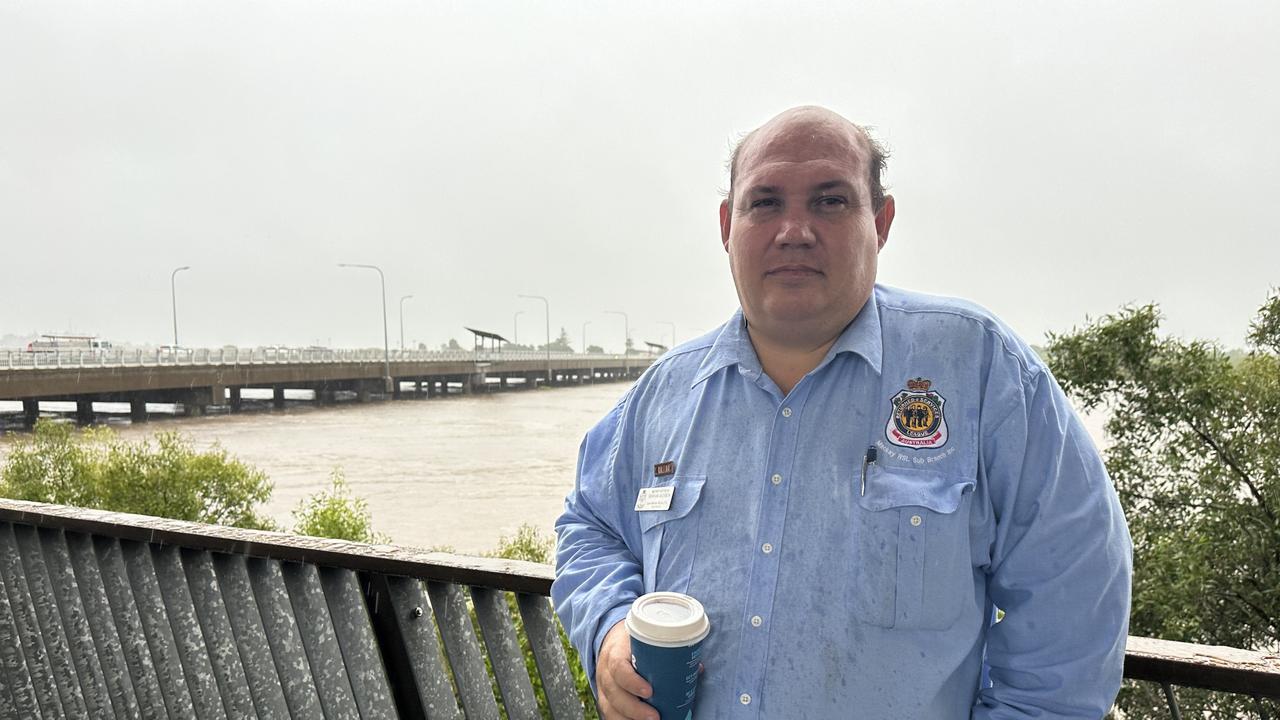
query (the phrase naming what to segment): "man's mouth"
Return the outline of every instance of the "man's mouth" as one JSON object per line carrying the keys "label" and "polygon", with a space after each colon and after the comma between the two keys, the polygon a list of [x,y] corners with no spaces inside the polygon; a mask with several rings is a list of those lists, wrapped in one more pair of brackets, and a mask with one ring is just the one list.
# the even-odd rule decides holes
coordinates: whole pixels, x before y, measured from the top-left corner
{"label": "man's mouth", "polygon": [[819,270],[811,266],[803,265],[791,264],[776,267],[767,272],[765,276],[778,277],[802,277],[821,274]]}

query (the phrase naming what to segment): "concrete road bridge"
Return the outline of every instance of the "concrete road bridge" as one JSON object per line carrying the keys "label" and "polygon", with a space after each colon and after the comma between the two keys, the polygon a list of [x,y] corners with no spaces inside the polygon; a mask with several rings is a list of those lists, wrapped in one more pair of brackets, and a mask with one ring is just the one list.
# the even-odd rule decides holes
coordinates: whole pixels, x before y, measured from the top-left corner
{"label": "concrete road bridge", "polygon": [[185,415],[202,415],[213,406],[239,412],[244,406],[243,389],[269,389],[272,404],[283,408],[286,390],[311,390],[320,405],[351,397],[362,403],[376,396],[400,398],[565,384],[575,384],[635,378],[655,360],[651,355],[476,351],[392,351],[386,356],[382,350],[281,349],[183,349],[142,351],[128,350],[42,352],[0,351],[0,401],[21,401],[24,425],[33,425],[41,412],[40,402],[74,402],[76,419],[84,425],[96,419],[95,403],[128,403],[131,419],[142,422],[147,416],[147,403],[179,404]]}

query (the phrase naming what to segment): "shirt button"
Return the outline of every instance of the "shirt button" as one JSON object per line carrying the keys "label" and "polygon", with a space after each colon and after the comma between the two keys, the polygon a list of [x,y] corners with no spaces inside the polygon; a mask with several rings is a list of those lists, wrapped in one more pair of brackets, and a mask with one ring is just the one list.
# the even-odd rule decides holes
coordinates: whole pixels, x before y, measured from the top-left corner
{"label": "shirt button", "polygon": [[768,554],[772,552],[773,546],[769,543],[764,543],[761,548],[763,553]]}
{"label": "shirt button", "polygon": [[782,481],[782,476],[779,474],[774,474],[771,478],[771,482],[775,485],[779,485]]}
{"label": "shirt button", "polygon": [[792,410],[788,407],[784,407],[782,410],[783,417],[788,418],[792,416]]}
{"label": "shirt button", "polygon": [[752,617],[750,621],[753,627],[760,627],[763,621],[761,617],[757,615]]}
{"label": "shirt button", "polygon": [[922,519],[920,515],[914,515],[910,518],[910,522],[912,526],[920,526],[922,522]]}
{"label": "shirt button", "polygon": [[744,693],[740,695],[739,700],[742,705],[749,705],[751,701],[751,695]]}

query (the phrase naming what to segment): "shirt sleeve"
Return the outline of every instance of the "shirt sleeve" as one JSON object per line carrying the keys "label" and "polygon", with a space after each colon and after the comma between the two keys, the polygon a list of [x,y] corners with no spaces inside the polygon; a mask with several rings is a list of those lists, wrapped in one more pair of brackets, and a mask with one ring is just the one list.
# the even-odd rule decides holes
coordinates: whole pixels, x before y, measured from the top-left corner
{"label": "shirt sleeve", "polygon": [[601,642],[613,625],[624,619],[631,604],[643,591],[639,528],[626,496],[631,485],[617,470],[629,466],[618,458],[628,456],[631,443],[623,434],[628,430],[623,420],[627,399],[623,399],[583,440],[580,450],[575,488],[566,499],[564,512],[557,521],[556,578],[551,589],[555,609],[579,653],[588,678],[595,692],[595,669]]}
{"label": "shirt sleeve", "polygon": [[1011,384],[989,383],[987,399],[1009,410],[983,433],[981,471],[989,488],[996,528],[992,544],[988,584],[991,599],[1005,614],[988,632],[986,657],[991,685],[980,690],[972,716],[973,720],[1056,719],[1101,718],[1108,712],[1120,686],[1129,619],[1132,546],[1120,504],[1096,448],[1058,385],[1044,368]]}

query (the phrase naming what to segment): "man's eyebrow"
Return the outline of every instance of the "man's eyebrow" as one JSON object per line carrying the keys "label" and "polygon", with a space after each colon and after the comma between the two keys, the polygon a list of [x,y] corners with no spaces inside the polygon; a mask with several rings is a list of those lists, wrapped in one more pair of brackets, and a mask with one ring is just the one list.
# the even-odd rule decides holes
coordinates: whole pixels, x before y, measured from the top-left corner
{"label": "man's eyebrow", "polygon": [[814,187],[814,192],[819,192],[827,190],[839,188],[846,189],[854,189],[853,185],[847,181],[843,180],[832,180],[820,183]]}
{"label": "man's eyebrow", "polygon": [[747,191],[750,194],[763,194],[767,195],[772,194],[780,194],[779,188],[775,186],[761,185],[751,186]]}

